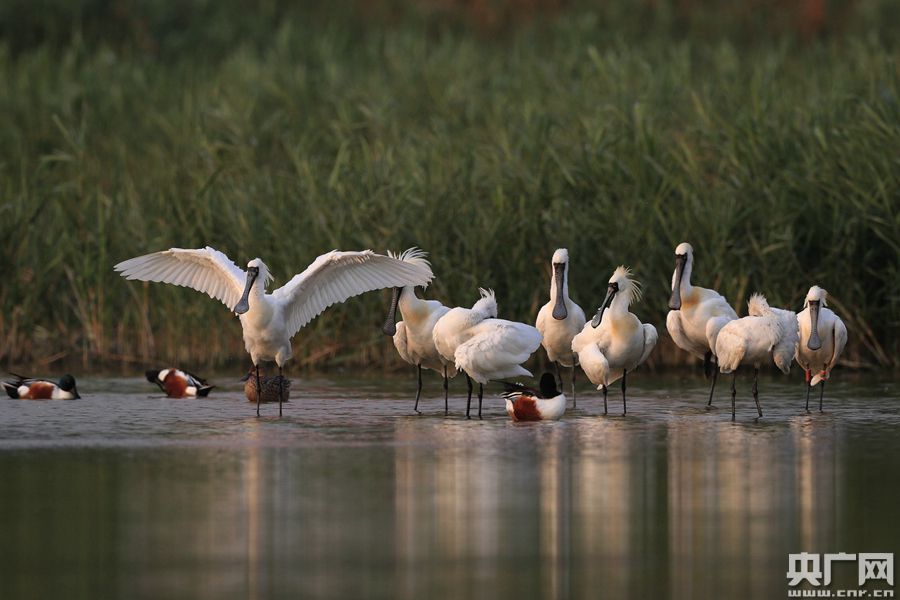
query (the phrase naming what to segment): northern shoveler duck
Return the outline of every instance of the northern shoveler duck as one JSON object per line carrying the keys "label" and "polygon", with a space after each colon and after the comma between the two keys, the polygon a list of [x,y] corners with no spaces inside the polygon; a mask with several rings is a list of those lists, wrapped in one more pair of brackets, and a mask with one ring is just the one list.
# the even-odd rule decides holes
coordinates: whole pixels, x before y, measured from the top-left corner
{"label": "northern shoveler duck", "polygon": [[206,397],[214,386],[208,384],[206,380],[185,371],[174,368],[167,368],[159,370],[149,370],[145,373],[148,381],[157,385],[167,396],[172,398],[195,397]]}
{"label": "northern shoveler duck", "polygon": [[259,383],[261,391],[259,402],[257,402],[257,384],[255,376],[254,378],[255,367],[251,367],[248,373],[240,380],[245,382],[244,389],[248,401],[252,403],[269,403],[282,401],[288,403],[290,395],[291,381],[282,375],[267,376],[264,366],[260,368],[260,376]]}
{"label": "northern shoveler duck", "polygon": [[502,395],[506,401],[506,409],[509,416],[515,421],[559,420],[564,413],[566,406],[566,397],[557,386],[556,378],[550,373],[544,373],[540,381],[540,390],[535,390],[518,383],[505,383],[506,391]]}
{"label": "northern shoveler duck", "polygon": [[10,398],[28,400],[36,400],[51,399],[56,400],[79,399],[80,395],[78,393],[74,376],[67,374],[62,376],[58,383],[40,379],[28,378],[14,374],[15,380],[2,382],[3,387]]}
{"label": "northern shoveler duck", "polygon": [[541,308],[536,319],[536,327],[542,335],[542,344],[550,361],[555,363],[560,387],[562,387],[561,367],[572,367],[572,380],[573,408],[576,403],[575,381],[577,366],[577,357],[572,350],[572,340],[584,327],[586,318],[582,308],[569,298],[568,285],[569,255],[567,249],[561,248],[555,251],[551,261],[552,273],[550,291],[550,301]]}
{"label": "northern shoveler duck", "polygon": [[831,310],[827,308],[827,291],[818,286],[812,286],[809,290],[804,303],[804,310],[797,315],[800,338],[796,353],[795,360],[805,371],[807,387],[806,408],[808,412],[810,388],[821,382],[819,409],[821,413],[822,408],[825,382],[847,343],[848,333],[843,321]]}
{"label": "northern shoveler duck", "polygon": [[273,278],[266,265],[258,258],[249,261],[245,272],[223,253],[210,247],[199,249],[185,249],[175,248],[126,260],[115,265],[114,269],[127,279],[160,282],[192,288],[222,302],[240,318],[245,346],[254,365],[274,359],[280,371],[292,357],[291,338],[303,327],[330,306],[362,293],[382,288],[428,284],[434,276],[428,263],[412,263],[377,254],[369,250],[354,252],[333,251],[320,256],[301,273],[294,276],[283,286],[270,294],[265,289]]}

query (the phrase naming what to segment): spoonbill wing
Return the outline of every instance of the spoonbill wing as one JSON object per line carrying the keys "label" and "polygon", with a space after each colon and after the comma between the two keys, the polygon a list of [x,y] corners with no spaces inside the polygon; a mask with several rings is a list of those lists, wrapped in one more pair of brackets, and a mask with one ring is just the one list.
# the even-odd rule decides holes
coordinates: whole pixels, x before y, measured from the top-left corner
{"label": "spoonbill wing", "polygon": [[137,257],[118,263],[113,269],[127,279],[167,283],[179,286],[192,288],[220,301],[231,310],[241,298],[247,274],[223,253],[210,247],[201,249],[184,249],[176,248]]}
{"label": "spoonbill wing", "polygon": [[474,379],[480,383],[486,383],[488,379],[500,379],[518,376],[532,377],[531,373],[521,366],[541,344],[542,336],[536,328],[525,324],[498,319],[489,319],[475,326],[468,332],[471,336],[469,340],[459,345],[454,354],[456,367],[465,371]]}
{"label": "spoonbill wing", "polygon": [[829,364],[829,368],[833,368],[837,362],[848,340],[848,332],[846,327],[842,320],[836,316],[834,318],[834,348],[833,355]]}
{"label": "spoonbill wing", "polygon": [[658,339],[658,333],[655,327],[649,324],[643,324],[643,347],[642,354],[639,360],[638,364],[643,364],[647,359],[657,343]]}
{"label": "spoonbill wing", "polygon": [[283,305],[288,332],[292,336],[314,318],[330,306],[366,292],[389,287],[426,286],[433,277],[429,262],[423,258],[415,260],[401,260],[377,254],[370,250],[354,252],[343,252],[335,250],[319,257],[301,273],[295,276],[283,286],[273,292],[272,297]]}

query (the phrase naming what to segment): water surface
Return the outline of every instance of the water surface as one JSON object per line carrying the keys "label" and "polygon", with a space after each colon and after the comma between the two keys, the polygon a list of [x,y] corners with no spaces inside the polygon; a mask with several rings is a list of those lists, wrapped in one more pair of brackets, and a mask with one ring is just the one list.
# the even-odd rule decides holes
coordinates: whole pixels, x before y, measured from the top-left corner
{"label": "water surface", "polygon": [[[209,399],[166,400],[142,379],[80,379],[81,400],[45,402],[0,401],[0,598],[360,598],[503,597],[786,598],[789,552],[897,552],[900,548],[898,501],[900,494],[900,407],[897,382],[834,379],[828,384],[824,414],[804,412],[802,383],[774,377],[760,380],[765,417],[757,421],[746,381],[739,381],[738,420],[732,424],[725,384],[713,410],[706,410],[703,379],[637,373],[629,382],[629,415],[622,417],[618,394],[610,394],[611,415],[603,418],[600,394],[582,387],[578,408],[556,423],[511,424],[499,398],[487,393],[484,420],[465,421],[461,380],[452,381],[451,417],[444,417],[439,379],[427,379],[422,416],[412,414],[412,379],[317,379],[294,382],[294,400],[278,420],[276,406],[266,405],[259,420],[234,381],[222,376]],[[856,587],[853,566],[835,570],[836,583]]]}

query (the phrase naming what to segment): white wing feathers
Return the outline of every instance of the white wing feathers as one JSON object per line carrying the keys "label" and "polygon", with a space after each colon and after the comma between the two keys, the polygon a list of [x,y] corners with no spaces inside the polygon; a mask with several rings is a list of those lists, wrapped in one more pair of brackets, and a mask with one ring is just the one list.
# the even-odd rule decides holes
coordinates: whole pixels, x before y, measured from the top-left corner
{"label": "white wing feathers", "polygon": [[524,362],[537,350],[541,343],[542,337],[539,331],[533,327],[525,324],[498,319],[489,319],[474,327],[469,331],[471,338],[458,346],[454,355],[456,367],[466,372],[474,379],[482,384],[491,379],[501,379],[518,376],[531,376],[530,372],[519,365]]}
{"label": "white wing feathers", "polygon": [[282,303],[289,336],[293,336],[301,328],[331,305],[342,302],[351,297],[370,291],[390,287],[425,286],[434,278],[429,264],[426,260],[408,262],[377,254],[370,250],[355,252],[341,252],[336,250],[318,257],[310,266],[271,294],[275,300]]}
{"label": "white wing feathers", "polygon": [[231,310],[240,299],[246,279],[246,273],[232,262],[225,254],[210,247],[202,249],[184,249],[176,248],[137,257],[118,263],[113,269],[127,279],[167,283],[194,289],[222,302]]}

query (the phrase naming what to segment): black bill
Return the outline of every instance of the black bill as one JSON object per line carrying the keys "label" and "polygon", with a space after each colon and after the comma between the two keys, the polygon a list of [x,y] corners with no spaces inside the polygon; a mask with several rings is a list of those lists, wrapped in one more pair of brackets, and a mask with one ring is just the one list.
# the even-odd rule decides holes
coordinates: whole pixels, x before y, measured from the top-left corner
{"label": "black bill", "polygon": [[233,310],[235,314],[243,314],[249,311],[249,295],[252,287],[259,274],[259,269],[256,267],[252,267],[248,269],[245,289],[240,300],[235,306]]}
{"label": "black bill", "polygon": [[564,290],[565,274],[565,264],[558,263],[553,265],[556,289],[556,296],[552,313],[553,318],[559,320],[565,320],[568,315],[567,308],[565,302]]}
{"label": "black bill", "polygon": [[397,287],[394,288],[390,307],[386,320],[383,326],[383,333],[386,335],[393,336],[396,332],[396,312],[400,295],[402,288]]}

